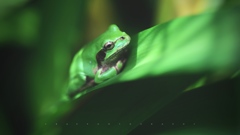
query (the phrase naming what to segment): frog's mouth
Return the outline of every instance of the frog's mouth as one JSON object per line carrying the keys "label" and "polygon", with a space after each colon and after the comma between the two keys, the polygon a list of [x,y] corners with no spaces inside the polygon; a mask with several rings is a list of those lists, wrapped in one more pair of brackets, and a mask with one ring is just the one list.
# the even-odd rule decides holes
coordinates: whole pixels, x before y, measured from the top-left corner
{"label": "frog's mouth", "polygon": [[128,49],[127,48],[129,43],[127,44],[125,44],[124,47],[123,47],[119,49],[114,53],[111,55],[106,59],[104,60],[108,60],[106,61],[113,59],[117,56],[119,57],[117,58],[121,57],[121,55],[125,53],[125,51],[126,53]]}
{"label": "frog's mouth", "polygon": [[119,49],[113,54],[109,56],[109,57],[104,60],[104,63],[115,63],[120,60],[126,59],[128,50],[130,50],[128,48],[128,44],[130,43],[127,44],[123,47]]}

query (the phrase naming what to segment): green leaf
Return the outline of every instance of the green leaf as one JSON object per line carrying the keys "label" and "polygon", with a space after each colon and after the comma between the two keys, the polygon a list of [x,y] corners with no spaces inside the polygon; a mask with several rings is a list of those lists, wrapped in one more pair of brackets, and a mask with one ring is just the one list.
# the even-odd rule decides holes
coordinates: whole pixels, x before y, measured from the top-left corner
{"label": "green leaf", "polygon": [[[199,15],[180,18],[173,21],[155,26],[141,32],[133,38],[131,44],[132,50],[126,67],[123,72],[116,77],[103,83],[96,87],[89,90],[90,91],[113,83],[129,81],[150,77],[154,77],[173,74],[203,74],[207,76],[206,81],[201,78],[200,77],[202,86],[206,82],[212,82],[226,78],[230,78],[234,73],[238,72],[240,63],[239,62],[240,55],[239,50],[239,40],[238,36],[240,33],[238,27],[237,27],[240,20],[239,13],[237,8],[211,13],[207,13]],[[200,87],[200,82],[196,85]],[[194,88],[196,87],[190,86]]]}
{"label": "green leaf", "polygon": [[[231,78],[232,75],[239,70],[239,40],[238,36],[240,31],[238,26],[240,23],[240,15],[239,8],[232,8],[232,9],[211,13],[207,13],[199,15],[179,18],[164,24],[158,25],[141,32],[133,38],[131,44],[132,48],[130,56],[124,71],[114,78],[87,90],[93,92],[80,98],[81,102],[83,98],[86,104],[82,106],[71,115],[66,122],[73,124],[68,127],[64,126],[62,134],[66,134],[70,131],[80,134],[110,134],[121,135],[129,133],[171,101],[183,93],[184,90],[196,87],[190,86],[199,81],[202,83],[197,83],[197,88],[209,82],[214,82],[226,78]],[[103,90],[93,91],[101,88]]]}

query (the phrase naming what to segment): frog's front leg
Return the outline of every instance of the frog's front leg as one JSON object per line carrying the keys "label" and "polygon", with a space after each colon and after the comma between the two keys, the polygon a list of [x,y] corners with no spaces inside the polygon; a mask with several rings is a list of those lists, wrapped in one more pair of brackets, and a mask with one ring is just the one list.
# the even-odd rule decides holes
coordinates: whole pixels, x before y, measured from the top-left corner
{"label": "frog's front leg", "polygon": [[121,69],[122,69],[123,65],[122,61],[118,61],[115,66],[110,67],[109,69],[103,72],[103,68],[101,68],[97,71],[94,79],[95,83],[100,83],[117,75]]}
{"label": "frog's front leg", "polygon": [[68,87],[69,93],[73,93],[77,91],[79,89],[85,84],[86,80],[86,76],[83,74],[79,73],[70,78],[69,82],[69,86]]}

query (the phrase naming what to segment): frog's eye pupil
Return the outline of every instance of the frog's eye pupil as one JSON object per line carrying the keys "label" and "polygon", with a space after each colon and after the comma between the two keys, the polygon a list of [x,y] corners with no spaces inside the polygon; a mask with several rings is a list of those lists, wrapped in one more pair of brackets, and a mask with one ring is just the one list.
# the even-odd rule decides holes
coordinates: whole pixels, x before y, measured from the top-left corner
{"label": "frog's eye pupil", "polygon": [[104,45],[104,49],[109,50],[113,49],[114,47],[114,43],[112,42],[108,42]]}
{"label": "frog's eye pupil", "polygon": [[119,38],[122,40],[124,40],[126,38],[122,36],[122,37]]}

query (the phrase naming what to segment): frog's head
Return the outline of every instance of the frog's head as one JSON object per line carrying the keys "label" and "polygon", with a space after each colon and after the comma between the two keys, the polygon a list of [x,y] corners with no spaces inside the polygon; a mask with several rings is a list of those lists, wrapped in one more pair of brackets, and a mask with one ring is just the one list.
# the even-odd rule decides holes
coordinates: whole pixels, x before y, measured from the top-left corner
{"label": "frog's head", "polygon": [[101,61],[110,61],[116,59],[123,56],[120,56],[121,52],[126,50],[126,48],[130,42],[130,36],[128,35],[124,32],[120,31],[118,27],[117,26],[113,24],[108,29],[103,35],[105,38],[101,44],[101,50],[97,55],[97,59]]}

